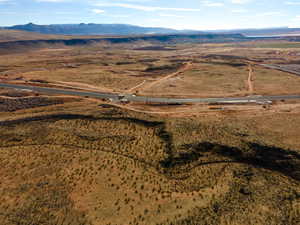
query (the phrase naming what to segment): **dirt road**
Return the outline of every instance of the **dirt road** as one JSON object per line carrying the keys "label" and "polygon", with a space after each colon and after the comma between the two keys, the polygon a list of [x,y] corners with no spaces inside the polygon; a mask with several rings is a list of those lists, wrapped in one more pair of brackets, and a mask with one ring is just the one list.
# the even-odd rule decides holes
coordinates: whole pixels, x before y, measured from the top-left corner
{"label": "dirt road", "polygon": [[152,87],[161,83],[167,80],[176,76],[185,71],[186,71],[191,68],[192,64],[192,62],[187,62],[189,63],[184,64],[179,70],[160,79],[148,84],[145,84],[143,87],[141,84],[142,88],[140,89],[134,89],[140,93],[144,90],[152,88]]}
{"label": "dirt road", "polygon": [[140,87],[144,85],[146,82],[146,80],[143,81],[143,82],[132,88],[127,91],[128,93],[132,93]]}
{"label": "dirt road", "polygon": [[254,87],[253,83],[254,79],[253,74],[253,68],[251,64],[250,63],[248,64],[249,74],[247,82],[248,86],[248,91],[251,93],[255,92],[254,91]]}

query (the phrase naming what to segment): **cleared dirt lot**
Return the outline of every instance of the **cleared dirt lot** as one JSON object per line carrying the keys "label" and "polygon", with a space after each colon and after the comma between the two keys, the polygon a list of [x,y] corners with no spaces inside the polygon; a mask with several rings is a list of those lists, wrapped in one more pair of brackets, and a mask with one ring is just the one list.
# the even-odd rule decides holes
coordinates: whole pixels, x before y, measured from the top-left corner
{"label": "cleared dirt lot", "polygon": [[[155,50],[132,50],[144,45],[143,43],[136,43],[132,45],[108,45],[102,44],[83,47],[53,48],[50,52],[48,48],[36,50],[30,52],[7,55],[0,55],[0,79],[11,81],[23,82],[27,81],[53,83],[68,86],[73,86],[107,92],[124,92],[137,93],[142,95],[161,96],[199,97],[242,96],[253,94],[292,94],[299,93],[298,87],[300,78],[295,77],[287,73],[255,66],[255,64],[272,63],[282,63],[288,61],[294,62],[300,59],[296,50],[286,49],[268,49],[237,45],[234,47],[230,44],[207,44],[183,45],[173,46],[173,51]],[[249,72],[248,63],[253,63],[253,92],[249,92],[248,76]],[[182,66],[190,63],[189,68],[181,72]]]}
{"label": "cleared dirt lot", "polygon": [[238,94],[242,94],[247,92],[245,81],[246,81],[248,77],[248,73],[247,66],[235,67],[228,65],[219,65],[211,63],[199,63],[197,64],[193,64],[192,68],[188,71],[186,71],[157,85],[152,87],[151,90],[145,90],[145,94],[158,95],[178,95],[187,96],[191,95],[198,96],[232,96]]}
{"label": "cleared dirt lot", "polygon": [[125,91],[137,85],[147,79],[152,79],[176,70],[176,63],[167,61],[168,59],[160,58],[157,52],[129,51],[125,50],[121,51],[116,49],[104,50],[98,47],[76,48],[63,50],[61,49],[52,49],[52,51],[34,51],[24,54],[13,54],[10,56],[0,56],[0,79],[38,80],[48,82],[60,82],[81,83],[95,86],[105,90],[106,89],[120,91]]}
{"label": "cleared dirt lot", "polygon": [[260,94],[267,95],[267,94],[271,95],[278,94],[299,94],[300,92],[300,77],[296,75],[290,73],[277,70],[273,69],[268,69],[261,66],[255,66],[254,69],[254,87],[255,93]]}

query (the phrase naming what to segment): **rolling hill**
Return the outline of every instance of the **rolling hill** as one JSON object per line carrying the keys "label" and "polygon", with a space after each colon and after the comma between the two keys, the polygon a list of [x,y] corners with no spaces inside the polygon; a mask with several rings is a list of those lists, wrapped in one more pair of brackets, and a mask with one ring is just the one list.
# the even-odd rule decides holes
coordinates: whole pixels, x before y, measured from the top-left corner
{"label": "rolling hill", "polygon": [[[117,36],[113,37],[101,36],[103,37],[97,36],[91,37],[85,36],[79,37],[73,36],[56,36],[50,39],[34,37],[31,39],[20,39],[15,41],[0,41],[0,48],[0,52],[5,53],[10,52],[14,50],[27,49],[38,48],[48,46],[67,46],[86,45],[103,42],[114,44],[120,44],[135,43],[141,41],[156,45],[166,44],[199,43],[220,43],[237,42],[249,40],[250,39],[240,34],[174,34],[170,35],[164,34],[158,35],[145,35],[123,36]],[[0,40],[1,40],[1,32],[0,34]]]}
{"label": "rolling hill", "polygon": [[51,39],[62,38],[62,36],[52,35],[48,35],[32,32],[23,31],[19,30],[12,30],[4,29],[0,29],[0,42],[9,42],[23,40],[40,40]]}

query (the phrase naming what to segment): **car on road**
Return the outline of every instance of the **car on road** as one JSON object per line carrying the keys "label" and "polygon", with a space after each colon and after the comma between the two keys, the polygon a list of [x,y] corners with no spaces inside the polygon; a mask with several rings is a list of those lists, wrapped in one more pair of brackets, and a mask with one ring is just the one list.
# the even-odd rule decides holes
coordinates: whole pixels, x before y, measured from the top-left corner
{"label": "car on road", "polygon": [[15,90],[25,92],[34,92],[32,90],[26,89],[20,89],[16,88]]}

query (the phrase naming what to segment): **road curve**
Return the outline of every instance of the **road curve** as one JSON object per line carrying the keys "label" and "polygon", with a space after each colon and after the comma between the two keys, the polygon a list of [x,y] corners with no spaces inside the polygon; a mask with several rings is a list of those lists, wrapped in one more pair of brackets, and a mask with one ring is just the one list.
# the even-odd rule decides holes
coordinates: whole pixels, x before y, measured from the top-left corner
{"label": "road curve", "polygon": [[[179,103],[177,104],[192,103],[258,103],[262,102],[263,103],[267,101],[281,100],[285,100],[300,99],[300,95],[293,95],[271,96],[251,96],[247,97],[225,98],[189,98],[185,99],[177,98],[150,97],[143,96],[125,95],[125,99],[132,102],[146,102],[157,103],[174,104]],[[41,87],[24,85],[9,84],[5,83],[0,83],[0,88],[8,88],[28,90],[36,92],[39,92],[51,94],[56,94],[76,96],[106,99],[119,100],[119,95],[117,94],[106,93],[86,91],[82,91],[62,89],[45,87]]]}

